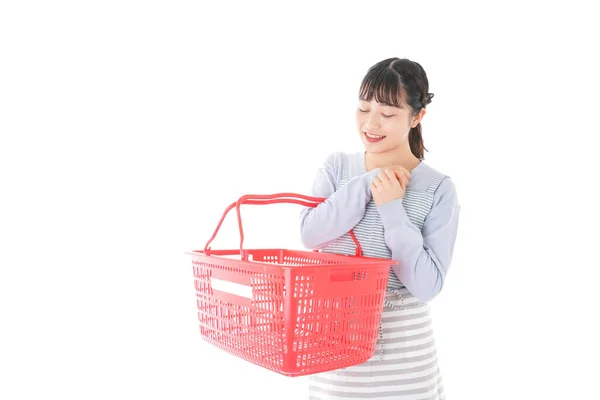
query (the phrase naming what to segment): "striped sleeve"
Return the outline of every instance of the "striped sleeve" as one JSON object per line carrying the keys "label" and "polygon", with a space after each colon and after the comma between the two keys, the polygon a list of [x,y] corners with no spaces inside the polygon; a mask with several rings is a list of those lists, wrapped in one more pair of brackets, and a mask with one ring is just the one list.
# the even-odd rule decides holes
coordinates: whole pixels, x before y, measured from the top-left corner
{"label": "striped sleeve", "polygon": [[445,178],[440,184],[435,193],[433,206],[424,222],[422,231],[410,221],[401,200],[396,200],[382,205],[378,208],[385,231],[385,240],[392,253],[392,258],[398,262],[393,268],[399,279],[413,295],[423,302],[431,300],[441,291],[452,259],[457,232],[460,208],[454,183],[449,178]]}
{"label": "striped sleeve", "polygon": [[322,248],[351,230],[361,220],[365,213],[365,209],[372,197],[369,185],[373,178],[379,173],[379,168],[351,179],[341,188],[337,189],[339,172],[341,163],[340,153],[332,153],[325,161],[324,165],[318,171],[312,187],[312,196],[327,198],[324,202],[313,208],[306,207],[301,211],[300,222],[302,243],[306,248],[317,249]]}

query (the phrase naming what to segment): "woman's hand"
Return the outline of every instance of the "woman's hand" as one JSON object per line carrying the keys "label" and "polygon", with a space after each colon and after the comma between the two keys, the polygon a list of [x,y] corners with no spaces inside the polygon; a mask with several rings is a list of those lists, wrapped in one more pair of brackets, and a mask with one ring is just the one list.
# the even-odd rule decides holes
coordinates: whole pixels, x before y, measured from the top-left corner
{"label": "woman's hand", "polygon": [[378,207],[394,200],[401,199],[404,197],[405,190],[409,183],[410,173],[404,168],[400,166],[389,166],[381,170],[377,177],[376,176],[370,186],[372,195],[376,205]]}

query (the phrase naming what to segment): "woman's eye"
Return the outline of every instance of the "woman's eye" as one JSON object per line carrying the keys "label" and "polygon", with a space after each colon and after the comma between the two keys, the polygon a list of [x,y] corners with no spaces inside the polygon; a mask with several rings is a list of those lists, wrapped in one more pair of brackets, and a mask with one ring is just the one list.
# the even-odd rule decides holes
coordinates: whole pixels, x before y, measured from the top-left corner
{"label": "woman's eye", "polygon": [[383,114],[381,115],[385,118],[389,118],[393,116],[394,115],[387,115]]}
{"label": "woman's eye", "polygon": [[359,107],[359,111],[364,113],[367,112],[368,112],[368,110],[364,110],[360,108]]}

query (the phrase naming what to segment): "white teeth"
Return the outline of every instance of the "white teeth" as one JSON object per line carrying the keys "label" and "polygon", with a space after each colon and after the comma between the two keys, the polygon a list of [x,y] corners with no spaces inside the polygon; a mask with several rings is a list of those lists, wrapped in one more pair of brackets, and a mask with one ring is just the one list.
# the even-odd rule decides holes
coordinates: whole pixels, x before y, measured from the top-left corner
{"label": "white teeth", "polygon": [[370,134],[365,132],[366,136],[370,138],[377,139],[385,137],[383,136],[372,135]]}

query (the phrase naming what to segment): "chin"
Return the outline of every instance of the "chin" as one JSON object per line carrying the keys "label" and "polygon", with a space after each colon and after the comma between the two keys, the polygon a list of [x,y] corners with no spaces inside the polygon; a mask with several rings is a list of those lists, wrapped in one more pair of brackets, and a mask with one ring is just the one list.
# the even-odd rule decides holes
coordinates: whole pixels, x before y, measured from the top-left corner
{"label": "chin", "polygon": [[365,148],[365,151],[370,154],[382,154],[387,152],[390,150],[384,149],[385,150],[379,149],[375,149]]}
{"label": "chin", "polygon": [[371,153],[379,153],[383,152],[388,151],[390,150],[390,146],[383,143],[375,143],[367,142],[369,141],[363,139],[362,142],[364,148]]}

